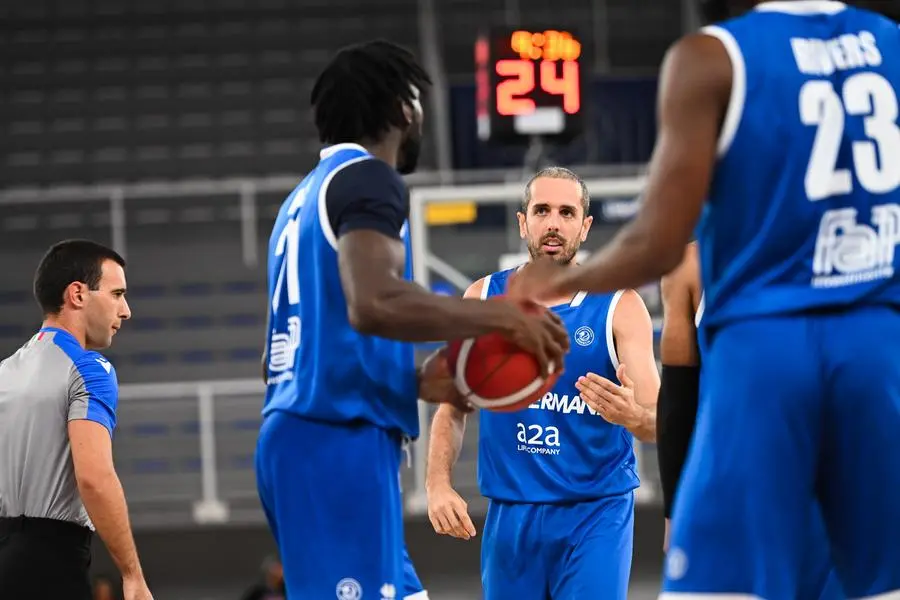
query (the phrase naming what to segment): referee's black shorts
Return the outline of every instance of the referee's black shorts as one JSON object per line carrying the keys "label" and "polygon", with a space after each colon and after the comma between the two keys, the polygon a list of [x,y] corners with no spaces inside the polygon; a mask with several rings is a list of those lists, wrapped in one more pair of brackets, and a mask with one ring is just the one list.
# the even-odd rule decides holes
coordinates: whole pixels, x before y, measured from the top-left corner
{"label": "referee's black shorts", "polygon": [[67,521],[21,517],[0,517],[0,599],[7,600],[91,600],[92,595],[89,574],[92,532],[87,528]]}

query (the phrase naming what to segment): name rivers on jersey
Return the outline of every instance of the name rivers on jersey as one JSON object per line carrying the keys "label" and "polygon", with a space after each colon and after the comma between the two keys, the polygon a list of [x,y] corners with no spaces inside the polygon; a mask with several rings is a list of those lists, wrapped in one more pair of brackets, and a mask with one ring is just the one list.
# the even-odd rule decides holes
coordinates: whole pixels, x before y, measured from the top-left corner
{"label": "name rivers on jersey", "polygon": [[[806,181],[807,194],[812,201],[853,193],[852,170],[836,166],[843,136],[845,115],[862,117],[871,140],[854,142],[852,154],[857,180],[866,191],[876,194],[892,191],[900,184],[900,172],[895,165],[884,164],[885,157],[900,156],[900,130],[897,126],[898,106],[896,93],[886,79],[877,73],[864,72],[848,77],[839,93],[829,81],[811,80],[803,86],[800,97],[801,115],[805,124],[819,126],[812,153]],[[821,219],[815,247],[812,287],[840,287],[895,276],[893,267],[895,248],[900,241],[900,206],[891,203],[871,207],[868,224],[857,222],[860,216],[855,208],[839,208],[826,211]],[[855,34],[845,34],[833,39],[791,38],[791,44],[797,67],[801,73],[815,77],[828,77],[838,71],[882,66],[883,57],[873,34],[867,30]]]}

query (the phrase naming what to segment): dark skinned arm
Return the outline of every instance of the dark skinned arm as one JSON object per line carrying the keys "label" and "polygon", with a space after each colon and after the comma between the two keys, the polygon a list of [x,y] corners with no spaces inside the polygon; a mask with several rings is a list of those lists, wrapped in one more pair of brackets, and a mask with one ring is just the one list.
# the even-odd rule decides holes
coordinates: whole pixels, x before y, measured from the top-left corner
{"label": "dark skinned arm", "polygon": [[546,290],[548,277],[552,294],[567,294],[580,290],[601,293],[627,288],[636,288],[668,273],[679,264],[698,220],[708,191],[716,163],[718,139],[731,92],[732,70],[730,60],[722,43],[711,36],[696,33],[683,39],[668,52],[662,68],[659,105],[659,132],[639,213],[631,222],[623,227],[611,242],[591,257],[582,267],[551,270],[548,264],[532,273],[530,279],[523,283],[519,295],[532,298],[542,286]]}
{"label": "dark skinned arm", "polygon": [[403,279],[402,274],[405,264],[405,249],[403,243],[373,230],[359,229],[340,236],[338,249],[341,279],[348,306],[350,324],[362,333],[412,342],[439,341],[472,337],[496,331],[515,338],[526,315],[512,304],[505,302],[484,302],[478,299],[464,299],[433,294],[416,284]]}

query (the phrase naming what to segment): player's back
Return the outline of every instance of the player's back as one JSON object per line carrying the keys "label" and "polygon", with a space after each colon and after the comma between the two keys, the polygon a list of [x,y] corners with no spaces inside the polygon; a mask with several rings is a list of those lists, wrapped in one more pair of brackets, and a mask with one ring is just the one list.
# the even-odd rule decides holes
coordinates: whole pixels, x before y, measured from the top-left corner
{"label": "player's back", "polygon": [[[612,329],[612,316],[621,294],[588,295],[580,291],[569,303],[551,308],[566,326],[574,342],[566,359],[565,370],[552,390],[527,408],[513,413],[481,411],[479,419],[479,484],[483,495],[493,500],[530,503],[567,503],[623,494],[638,487],[632,434],[620,426],[611,424],[598,415],[580,398],[575,381],[590,371],[615,382],[618,363]],[[483,299],[504,293],[511,270],[492,274],[486,278],[482,292]]]}
{"label": "player's back", "polygon": [[[284,411],[314,420],[339,423],[367,422],[414,437],[418,435],[414,350],[412,344],[361,334],[351,326],[338,264],[337,238],[329,208],[334,195],[350,188],[385,185],[403,186],[398,173],[387,167],[375,170],[394,180],[356,182],[350,186],[342,177],[353,177],[362,162],[378,160],[356,144],[339,144],[323,151],[318,165],[287,198],[280,209],[269,244],[269,269],[270,329],[267,333],[268,365],[268,388],[263,412]],[[411,266],[407,257],[406,278],[411,277]],[[403,234],[409,257],[406,227]],[[350,199],[365,202],[365,198]]]}
{"label": "player's back", "polygon": [[848,7],[836,1],[799,1],[764,3],[746,15],[705,30],[721,39],[731,58],[733,74],[731,101],[722,127],[719,159],[699,234],[705,304],[704,322],[711,326],[743,318],[857,304],[900,303],[899,259],[894,250],[900,239],[900,134],[898,95],[900,91],[900,30],[895,23],[873,13]]}

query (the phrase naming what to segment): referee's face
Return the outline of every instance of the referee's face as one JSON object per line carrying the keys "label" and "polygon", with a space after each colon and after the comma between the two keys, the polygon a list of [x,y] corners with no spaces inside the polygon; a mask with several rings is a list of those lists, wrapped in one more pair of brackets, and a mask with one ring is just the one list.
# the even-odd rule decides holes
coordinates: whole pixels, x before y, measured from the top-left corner
{"label": "referee's face", "polygon": [[126,299],[126,283],[124,269],[113,260],[105,260],[102,266],[102,276],[97,290],[92,290],[85,308],[85,320],[86,346],[90,349],[100,349],[109,347],[112,342],[112,337],[121,326],[123,321],[131,317],[131,312]]}

